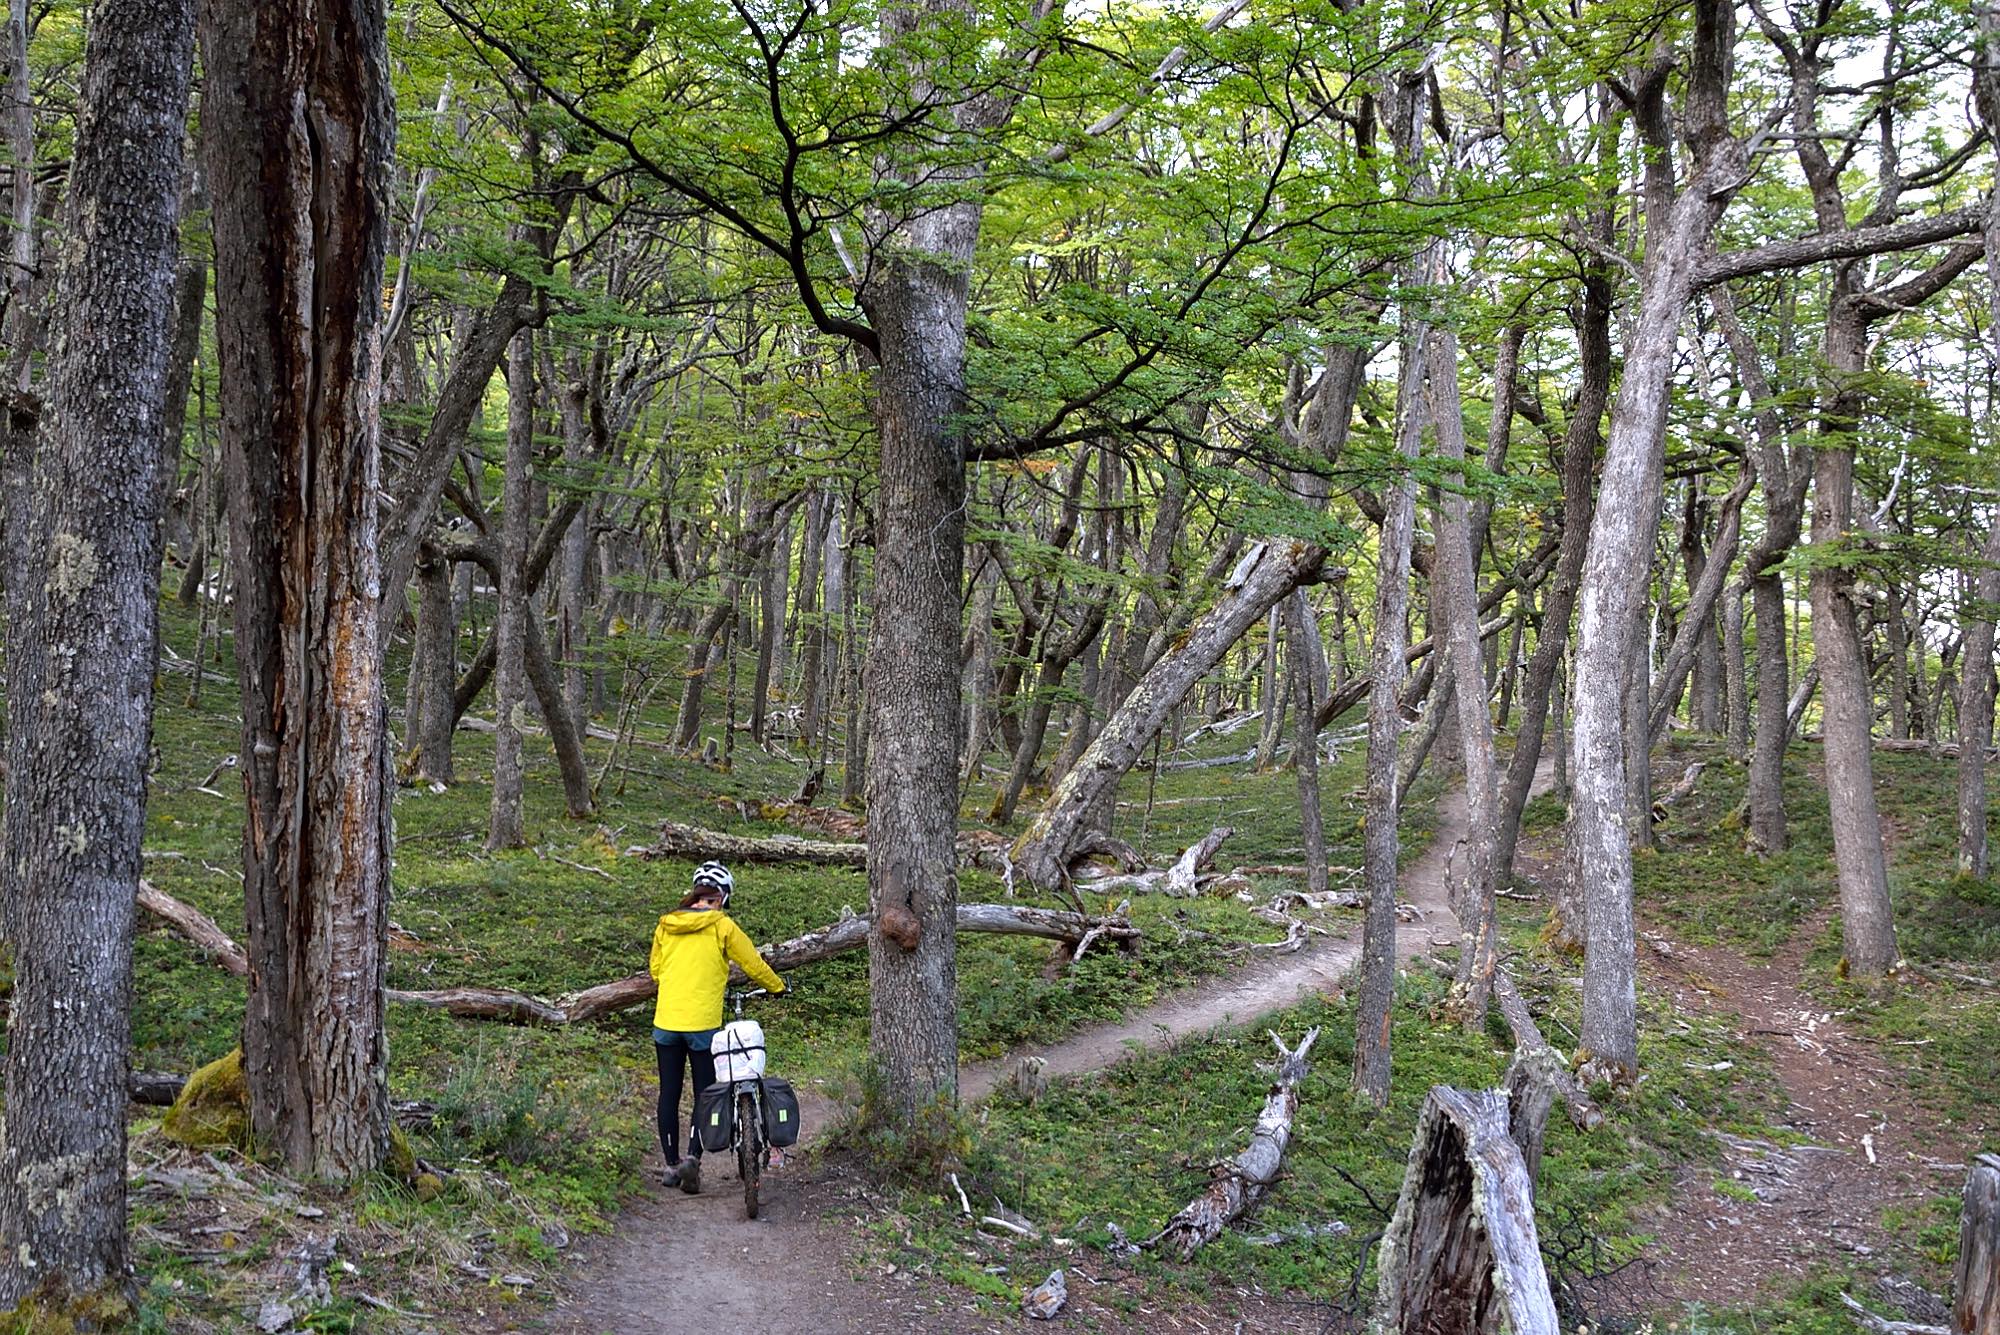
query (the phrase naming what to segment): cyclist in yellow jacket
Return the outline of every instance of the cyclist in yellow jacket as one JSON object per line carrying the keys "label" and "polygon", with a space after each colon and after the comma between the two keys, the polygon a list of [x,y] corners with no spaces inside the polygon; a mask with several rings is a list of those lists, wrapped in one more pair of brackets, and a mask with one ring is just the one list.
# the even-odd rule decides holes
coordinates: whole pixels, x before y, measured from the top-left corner
{"label": "cyclist in yellow jacket", "polygon": [[722,1023],[725,990],[732,960],[757,984],[775,993],[785,991],[784,981],[765,963],[746,934],[724,911],[733,890],[733,877],[721,863],[710,861],[695,869],[691,889],[675,910],[660,916],[652,944],[649,971],[659,986],[653,1023],[660,1087],[656,1122],[666,1164],[666,1182],[690,1194],[699,1193],[701,1145],[690,1124],[687,1158],[677,1155],[679,1113],[684,1071],[691,1071],[694,1091],[698,1093],[716,1081],[709,1042]]}

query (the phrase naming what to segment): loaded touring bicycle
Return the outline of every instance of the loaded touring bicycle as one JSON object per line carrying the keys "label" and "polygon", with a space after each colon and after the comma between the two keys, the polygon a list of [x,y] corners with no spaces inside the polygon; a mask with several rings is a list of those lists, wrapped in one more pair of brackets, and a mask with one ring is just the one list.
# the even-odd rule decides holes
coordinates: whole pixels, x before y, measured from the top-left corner
{"label": "loaded touring bicycle", "polygon": [[696,1130],[705,1153],[735,1152],[747,1218],[758,1217],[760,1180],[773,1148],[784,1149],[797,1143],[800,1129],[799,1103],[789,1081],[766,1075],[766,1048],[761,1024],[742,1018],[743,1003],[747,998],[769,995],[762,987],[732,993],[733,1017],[710,1040],[717,1081],[696,1098]]}

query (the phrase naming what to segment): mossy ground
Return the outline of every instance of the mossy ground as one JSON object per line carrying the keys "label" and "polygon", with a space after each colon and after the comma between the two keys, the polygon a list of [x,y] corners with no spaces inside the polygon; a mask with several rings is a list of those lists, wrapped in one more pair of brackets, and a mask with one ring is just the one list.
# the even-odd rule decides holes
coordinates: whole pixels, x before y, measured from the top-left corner
{"label": "mossy ground", "polygon": [[[651,1143],[651,1059],[643,1010],[565,1032],[523,1029],[392,1008],[392,1093],[436,1105],[436,1121],[412,1138],[417,1155],[453,1171],[433,1200],[387,1173],[346,1193],[307,1193],[355,1242],[313,1329],[381,1328],[360,1295],[393,1294],[404,1308],[502,1307],[521,1300],[497,1276],[553,1277],[568,1236],[607,1224]],[[743,814],[796,788],[803,766],[739,740],[728,773],[646,743],[606,783],[597,820],[566,820],[546,744],[529,741],[528,850],[484,852],[491,738],[460,733],[456,787],[398,791],[392,986],[505,985],[550,997],[640,969],[654,920],[690,868],[631,856],[664,817],[759,834],[780,828]],[[1268,1042],[1261,1032],[1194,1038],[1094,1078],[1058,1084],[1033,1104],[1000,1097],[978,1114],[965,1167],[973,1182],[1087,1251],[1109,1240],[1108,1224],[1148,1233],[1200,1186],[1207,1162],[1232,1151],[1262,1098]],[[1323,1025],[1289,1174],[1257,1220],[1256,1234],[1342,1222],[1352,1231],[1270,1248],[1232,1233],[1182,1268],[1147,1257],[1136,1264],[1147,1288],[1194,1296],[1225,1275],[1314,1301],[1341,1298],[1400,1179],[1416,1109],[1431,1082],[1491,1083],[1511,1046],[1498,1030],[1465,1034],[1438,1017],[1439,979],[1421,968],[1404,979],[1397,1009],[1397,1096],[1385,1113],[1360,1110],[1345,1093],[1353,1020],[1345,1001],[1318,1001],[1275,1019],[1286,1037]],[[1877,757],[1905,952],[1919,968],[1893,990],[1867,993],[1836,978],[1837,930],[1808,957],[1824,996],[1876,1035],[1929,1041],[1895,1050],[1944,1116],[1965,1116],[2000,1087],[2000,994],[1951,977],[1991,974],[2000,949],[2000,891],[1949,877],[1949,769],[1918,755]],[[1648,1005],[1644,1057],[1650,1075],[1595,1138],[1554,1131],[1541,1206],[1550,1224],[1584,1222],[1617,1259],[1640,1248],[1676,1164],[1708,1154],[1707,1127],[1769,1132],[1756,1054],[1713,1025]],[[1785,856],[1761,861],[1741,851],[1742,770],[1710,743],[1676,741],[1673,752],[1712,760],[1699,792],[1677,809],[1637,871],[1642,910],[1677,936],[1769,954],[1833,898],[1829,844],[1815,748],[1795,747],[1787,777],[1795,845]],[[1131,910],[1149,936],[1136,955],[1096,954],[1055,982],[1044,977],[1046,942],[961,938],[961,1051],[970,1060],[1115,1016],[1234,962],[1220,947],[1278,934],[1229,897],[1182,901],[1140,895]],[[185,672],[162,676],[147,874],[240,932],[239,801],[233,772],[210,773],[238,745],[232,685],[211,681],[191,708]],[[299,1229],[299,1216],[271,1208],[219,1258],[188,1247],[188,1202],[134,1196],[142,1330],[232,1329]],[[1160,861],[1222,822],[1236,829],[1223,862],[1297,862],[1294,776],[1233,767],[1132,774],[1120,794],[1118,833]],[[150,922],[138,941],[135,1065],[188,1072],[236,1046],[243,986]],[[858,953],[801,971],[795,994],[765,1002],[760,1013],[787,1073],[841,1097],[860,1090],[867,1015],[865,960]],[[1003,1305],[1060,1259],[1051,1247],[968,1240],[932,1182],[893,1194],[873,1247]],[[759,942],[786,938],[866,902],[858,872],[757,867],[744,876],[735,915]],[[1697,1327],[1783,1331],[1831,1330],[1836,1275],[1756,1314],[1688,1314]],[[1322,773],[1334,862],[1359,863],[1359,745]],[[1573,1043],[1575,991],[1531,964],[1516,967],[1554,1043]],[[1894,1223],[1948,1265],[1953,1200]],[[1408,802],[1406,856],[1423,846],[1439,785],[1426,777]],[[1533,951],[1534,913],[1510,902],[1513,947]],[[163,1155],[155,1117],[138,1116],[134,1155]],[[181,655],[192,653],[193,626],[169,609],[165,632]],[[1001,898],[998,877],[968,872],[962,898]],[[966,794],[969,825],[989,802],[992,773]],[[640,720],[643,743],[666,735],[664,705]],[[1191,755],[1241,751],[1242,733],[1201,743]],[[1546,798],[1530,809],[1530,829],[1561,820]]]}
{"label": "mossy ground", "polygon": [[[596,820],[567,820],[547,743],[528,739],[527,850],[485,852],[491,735],[462,730],[454,753],[459,783],[439,793],[417,785],[397,790],[390,985],[410,989],[479,984],[553,996],[642,970],[655,918],[681,890],[691,866],[630,855],[668,818],[749,834],[786,832],[748,812],[797,788],[804,766],[756,747],[741,733],[727,772],[658,746],[673,722],[665,704],[643,716],[627,769],[608,774]],[[390,1009],[391,1094],[436,1105],[436,1121],[412,1135],[415,1153],[455,1172],[431,1201],[388,1173],[337,1203],[343,1217],[364,1233],[393,1229],[427,1241],[349,1259],[355,1270],[334,1275],[335,1302],[313,1319],[325,1330],[364,1310],[348,1295],[400,1293],[418,1308],[467,1285],[458,1261],[549,1278],[561,1258],[547,1238],[605,1227],[652,1144],[650,1016],[643,1008],[574,1030],[550,1031],[462,1021],[406,1005]],[[1130,911],[1148,937],[1137,953],[1097,952],[1055,980],[1044,977],[1052,946],[1027,939],[962,937],[959,961],[961,1052],[970,1061],[1112,1018],[1237,961],[1219,948],[1280,935],[1234,899],[1173,900],[1141,894]],[[161,675],[146,875],[239,935],[242,921],[239,779],[216,765],[238,747],[233,681],[204,680],[199,705],[189,705],[189,673]],[[1117,833],[1162,860],[1222,822],[1235,828],[1224,861],[1297,862],[1296,788],[1292,774],[1249,775],[1236,768],[1133,774],[1121,794]],[[142,922],[136,962],[135,1066],[188,1073],[237,1046],[244,987],[157,923]],[[868,1037],[865,957],[858,952],[801,971],[794,993],[760,1002],[760,1015],[786,1073],[839,1099],[859,1092]],[[176,1209],[140,1200],[134,1210],[147,1315],[175,1330],[230,1328],[242,1320],[245,1285],[173,1233]],[[757,942],[779,941],[866,905],[865,878],[845,869],[761,867],[743,870],[732,912]],[[1336,859],[1359,851],[1359,751],[1323,770],[1326,814]],[[1411,800],[1409,850],[1420,848],[1438,787],[1427,780]],[[163,633],[180,656],[193,654],[194,625],[169,606]],[[961,877],[961,899],[1001,899],[1000,878],[974,870]],[[966,794],[967,822],[975,824],[1000,776],[991,772]],[[236,1266],[263,1264],[280,1244],[245,1241]],[[1241,734],[1197,746],[1189,755],[1242,749]],[[722,703],[712,691],[709,734],[719,733]],[[142,1114],[134,1131],[149,1145],[154,1119]],[[504,1303],[508,1294],[480,1285],[474,1297]],[[588,744],[594,774],[609,746]],[[228,677],[234,665],[220,657],[206,668]],[[1020,902],[1059,903],[1024,892]]]}

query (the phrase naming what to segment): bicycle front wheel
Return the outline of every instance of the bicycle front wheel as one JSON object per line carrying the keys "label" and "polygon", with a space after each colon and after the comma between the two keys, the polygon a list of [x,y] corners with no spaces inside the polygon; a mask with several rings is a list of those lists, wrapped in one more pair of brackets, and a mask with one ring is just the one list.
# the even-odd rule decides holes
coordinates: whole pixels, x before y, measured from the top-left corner
{"label": "bicycle front wheel", "polygon": [[746,1217],[755,1220],[759,1212],[759,1189],[763,1157],[764,1135],[756,1100],[752,1093],[744,1092],[737,1097],[737,1125],[740,1132],[737,1143],[738,1168],[743,1190]]}

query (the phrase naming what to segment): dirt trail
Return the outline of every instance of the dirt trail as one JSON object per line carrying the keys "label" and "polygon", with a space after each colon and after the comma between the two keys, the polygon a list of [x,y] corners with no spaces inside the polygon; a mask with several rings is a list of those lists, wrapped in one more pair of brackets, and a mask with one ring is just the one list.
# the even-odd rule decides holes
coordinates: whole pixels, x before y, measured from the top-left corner
{"label": "dirt trail", "polygon": [[[712,1155],[700,1197],[659,1189],[633,1200],[574,1280],[574,1295],[550,1312],[501,1329],[547,1330],[570,1335],[644,1335],[700,1328],[746,1329],[775,1324],[818,1332],[983,1331],[1017,1326],[976,1315],[937,1285],[919,1287],[853,1271],[850,1261],[857,1230],[869,1213],[861,1187],[816,1170],[782,1171],[766,1179],[762,1219],[746,1221],[734,1165]],[[1288,956],[1263,956],[1236,974],[1165,999],[1114,1023],[1090,1028],[1058,1042],[963,1068],[960,1093],[971,1102],[987,1096],[1023,1054],[1042,1056],[1049,1076],[1079,1075],[1194,1033],[1243,1023],[1339,986],[1360,955],[1359,918],[1338,937],[1322,938]],[[1422,916],[1398,927],[1398,958],[1404,961],[1457,939],[1446,887],[1447,859],[1466,831],[1465,795],[1455,788],[1441,798],[1432,843],[1401,875],[1401,898]],[[807,1098],[804,1125],[825,1127],[832,1108]],[[1536,793],[1548,787],[1551,767],[1546,759],[1534,778]]]}
{"label": "dirt trail", "polygon": [[[1856,1034],[1800,988],[1808,951],[1835,914],[1831,905],[1801,925],[1787,945],[1767,963],[1752,960],[1729,948],[1670,944],[1648,935],[1641,965],[1686,1009],[1734,1015],[1740,1038],[1768,1052],[1786,1106],[1779,1121],[1803,1139],[1791,1147],[1716,1133],[1724,1152],[1723,1165],[1695,1164],[1685,1169],[1659,1227],[1656,1248],[1666,1289],[1679,1297],[1721,1306],[1744,1304],[1822,1266],[1876,1257],[1889,1240],[1881,1222],[1883,1210],[1946,1190],[1962,1175],[1973,1132],[1948,1128],[1912,1096],[1907,1080],[1877,1044]],[[1913,1312],[1916,1321],[1943,1320],[1933,1312]]]}

